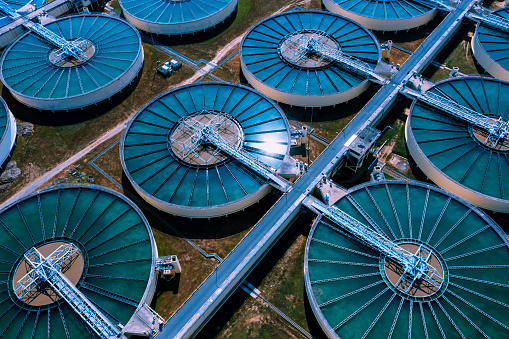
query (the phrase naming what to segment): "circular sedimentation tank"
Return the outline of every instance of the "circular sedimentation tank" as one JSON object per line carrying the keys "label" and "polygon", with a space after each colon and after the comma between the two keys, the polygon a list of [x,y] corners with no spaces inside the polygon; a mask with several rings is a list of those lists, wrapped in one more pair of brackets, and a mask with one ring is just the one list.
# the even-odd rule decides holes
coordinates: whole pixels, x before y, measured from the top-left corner
{"label": "circular sedimentation tank", "polygon": [[233,13],[237,5],[237,0],[150,0],[142,2],[135,0],[120,0],[119,3],[122,9],[122,12],[126,19],[139,29],[152,34],[171,35],[179,35],[193,33],[210,28],[223,21]]}
{"label": "circular sedimentation tank", "polygon": [[509,250],[505,234],[494,222],[481,211],[433,186],[412,181],[387,181],[376,183],[367,183],[353,188],[334,205],[367,226],[370,230],[378,232],[405,249],[413,253],[419,248],[429,254],[429,262],[444,279],[435,287],[421,279],[409,284],[398,283],[402,273],[401,266],[377,252],[361,244],[343,231],[334,223],[323,216],[314,224],[308,238],[305,255],[305,285],[312,309],[320,324],[329,338],[394,337],[444,338],[449,337],[507,337],[509,322],[505,316],[508,302],[507,288],[509,257]]}
{"label": "circular sedimentation tank", "polygon": [[139,33],[132,25],[121,19],[104,15],[80,15],[62,18],[48,24],[46,28],[68,40],[82,43],[86,61],[80,61],[71,57],[60,60],[56,57],[58,53],[54,47],[34,33],[28,32],[10,45],[4,52],[0,64],[0,76],[2,81],[16,99],[26,105],[37,109],[54,111],[81,108],[109,98],[124,89],[138,74],[143,64],[144,55]]}
{"label": "circular sedimentation tank", "polygon": [[349,19],[334,14],[317,11],[295,11],[272,16],[258,23],[247,32],[240,45],[241,68],[245,77],[254,88],[275,100],[286,104],[307,107],[318,107],[334,105],[357,97],[369,87],[368,77],[348,70],[338,63],[322,57],[318,54],[303,52],[303,47],[312,39],[318,41],[332,51],[343,53],[374,69],[381,58],[381,52],[376,38],[366,29]]}
{"label": "circular sedimentation tank", "polygon": [[[487,132],[462,121],[453,118],[418,101],[413,103],[406,127],[406,141],[412,157],[423,172],[438,185],[461,196],[480,207],[496,211],[509,212],[509,140],[502,138],[493,147],[486,144]],[[475,77],[460,77],[439,82],[428,91],[445,96],[468,108],[483,114],[489,119],[509,120],[509,83],[489,78]]]}
{"label": "circular sedimentation tank", "polygon": [[189,126],[195,124],[211,124],[220,119],[217,129],[220,136],[236,149],[240,149],[275,170],[280,166],[290,147],[289,125],[283,112],[275,103],[253,90],[243,86],[225,83],[200,83],[181,87],[157,97],[140,110],[130,123],[123,136],[120,149],[122,165],[125,173],[138,193],[148,202],[162,211],[185,217],[200,218],[221,216],[241,210],[259,200],[271,190],[271,186],[263,179],[239,162],[209,143],[202,144],[194,148],[192,152],[186,152],[184,147],[193,143],[194,138]]}
{"label": "circular sedimentation tank", "polygon": [[389,31],[394,31],[405,30],[418,27],[427,23],[433,19],[437,12],[436,7],[431,4],[424,4],[423,2],[412,0],[384,0],[380,1],[366,0],[322,0],[323,4],[329,11],[349,18],[372,30]]}
{"label": "circular sedimentation tank", "polygon": [[14,117],[10,111],[5,101],[0,97],[0,136],[1,134],[0,143],[0,166],[4,163],[9,156],[15,143],[17,130],[16,126],[16,122]]}
{"label": "circular sedimentation tank", "polygon": [[[499,78],[509,81],[509,60],[508,56],[509,50],[509,33],[502,30],[496,29],[480,22],[479,24],[477,24],[474,36],[472,40],[472,48],[475,58],[484,69],[493,76]],[[492,14],[499,16],[509,21],[509,8],[503,8],[493,12]]]}
{"label": "circular sedimentation tank", "polygon": [[20,299],[14,291],[17,282],[30,268],[23,255],[36,248],[42,255],[47,256],[62,245],[72,244],[79,250],[62,265],[61,272],[114,324],[121,323],[125,325],[142,303],[150,303],[155,290],[154,264],[157,252],[151,229],[141,212],[133,203],[114,191],[93,185],[68,185],[50,189],[25,197],[0,211],[0,232],[1,272],[4,282],[1,286],[2,302],[0,306],[0,336],[4,338],[29,338],[50,336],[56,338],[81,338],[90,336],[92,332],[66,301],[59,297],[49,286],[41,283]]}

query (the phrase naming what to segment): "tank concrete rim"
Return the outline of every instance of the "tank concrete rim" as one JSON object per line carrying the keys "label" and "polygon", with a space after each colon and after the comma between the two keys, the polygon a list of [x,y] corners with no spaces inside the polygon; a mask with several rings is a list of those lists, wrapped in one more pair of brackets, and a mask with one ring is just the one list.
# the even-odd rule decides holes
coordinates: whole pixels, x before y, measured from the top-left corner
{"label": "tank concrete rim", "polygon": [[[242,57],[243,51],[243,46],[246,38],[253,29],[266,21],[271,20],[274,18],[290,14],[293,12],[285,12],[268,17],[261,20],[254,24],[244,35],[239,46],[239,52],[242,71],[254,79],[261,85],[273,91],[296,98],[307,98],[314,99],[312,98],[320,99],[328,97],[332,97],[342,93],[348,92],[355,88],[364,86],[369,79],[368,77],[357,85],[346,90],[330,94],[318,95],[305,95],[293,94],[267,85],[256,78],[253,73],[249,71]],[[376,62],[378,64],[381,59],[381,48],[377,38],[370,30],[365,28],[358,23],[344,16],[338,14],[313,10],[303,10],[298,13],[312,13],[325,15],[325,14],[343,18],[352,23],[357,25],[367,33],[370,38],[374,41],[377,48],[378,54]],[[293,103],[287,103],[291,105]]]}
{"label": "tank concrete rim", "polygon": [[[412,103],[405,127],[405,137],[412,157],[417,163],[420,169],[435,183],[442,188],[453,194],[457,197],[469,202],[469,204],[473,204],[486,209],[507,213],[509,210],[509,200],[502,199],[487,195],[483,193],[474,190],[454,180],[442,171],[436,167],[422,151],[417,142],[414,136],[411,127],[411,119],[414,107],[417,101],[415,99]],[[465,76],[460,79],[473,79],[484,79],[500,81],[509,85],[509,82],[480,76]],[[476,201],[463,197],[463,194],[471,194],[477,198]],[[435,83],[435,86],[451,80],[449,79],[444,79]],[[490,206],[494,203],[498,207]],[[428,170],[430,166],[433,170]],[[446,183],[448,187],[443,187]],[[448,181],[444,184],[443,180]]]}
{"label": "tank concrete rim", "polygon": [[154,292],[151,287],[157,282],[157,277],[155,274],[155,263],[158,256],[157,246],[156,245],[152,230],[148,221],[138,206],[132,201],[125,196],[114,190],[103,186],[92,184],[81,184],[77,183],[75,184],[66,184],[42,189],[27,195],[16,201],[12,202],[0,209],[0,215],[21,202],[36,197],[41,194],[48,192],[61,190],[82,188],[100,191],[110,194],[122,200],[131,208],[135,211],[142,221],[144,225],[150,240],[152,260],[151,261],[151,268],[145,291],[138,304],[137,309],[141,308],[143,304],[147,302],[150,303],[149,297],[152,298]]}
{"label": "tank concrete rim", "polygon": [[[484,44],[480,40],[478,34],[480,24],[477,24],[472,40],[471,47],[474,55],[479,64],[489,73],[493,76],[500,78],[504,80],[509,81],[509,67],[503,67],[502,65],[492,58],[490,53],[485,50]],[[502,74],[495,74],[498,68],[498,72],[502,72]],[[489,64],[486,62],[489,60]]]}
{"label": "tank concrete rim", "polygon": [[[74,99],[83,97],[99,93],[106,88],[118,83],[119,78],[110,81],[100,87],[88,92],[63,98],[49,99],[51,98],[37,98],[25,95],[13,90],[6,82],[3,76],[3,71],[2,71],[4,59],[12,47],[20,40],[31,32],[27,31],[10,44],[3,52],[0,61],[0,80],[19,101],[30,107],[39,109],[39,107],[27,104],[26,100],[39,102],[74,101]],[[105,17],[109,19],[116,20],[129,26],[136,35],[139,42],[138,49],[138,53],[131,64],[120,77],[124,76],[128,72],[137,64],[140,63],[135,75],[137,75],[143,66],[144,57],[144,53],[141,41],[141,37],[139,31],[130,23],[128,21],[113,17],[100,14],[82,14],[80,15],[72,15],[61,17],[56,20],[78,17]],[[103,97],[99,100],[89,102],[88,106],[102,101],[110,97],[110,95]],[[82,105],[75,106],[71,106],[61,110],[67,110],[85,107]],[[127,84],[116,90],[116,94],[129,85]],[[128,82],[131,82],[136,76],[135,76]]]}
{"label": "tank concrete rim", "polygon": [[[398,19],[386,19],[373,17],[356,13],[348,10],[340,6],[336,3],[331,0],[322,0],[324,5],[330,12],[349,17],[349,16],[342,13],[347,13],[358,18],[361,18],[375,23],[398,22],[407,22],[416,21],[420,23],[417,25],[399,28],[394,30],[401,30],[413,28],[417,27],[433,19],[437,11],[437,7],[430,8],[428,12],[408,18]],[[382,0],[381,2],[395,2],[390,0]],[[366,27],[370,29],[378,30],[377,28],[371,27]],[[422,22],[423,19],[428,21]],[[427,20],[430,15],[432,17]]]}
{"label": "tank concrete rim", "polygon": [[[454,194],[439,187],[419,181],[394,179],[388,180],[386,179],[378,182],[365,182],[348,189],[345,195],[346,197],[353,192],[367,187],[386,183],[389,184],[409,184],[431,190],[445,195],[451,196],[473,211],[487,223],[495,232],[505,244],[509,248],[509,240],[500,226],[490,217],[484,212],[477,207],[472,205],[464,199]],[[313,296],[313,292],[309,275],[309,268],[308,264],[309,256],[309,249],[312,242],[313,236],[322,217],[320,213],[315,220],[308,235],[305,248],[304,259],[304,280],[307,297],[314,315],[329,339],[338,339],[340,338],[335,332],[321,311],[317,301]]]}
{"label": "tank concrete rim", "polygon": [[[175,215],[186,216],[185,211],[210,211],[219,210],[225,207],[239,205],[246,200],[256,197],[263,198],[267,193],[263,192],[270,186],[268,183],[261,184],[259,188],[251,193],[239,199],[229,202],[217,205],[197,207],[189,206],[184,206],[170,203],[157,198],[140,187],[138,183],[134,181],[127,168],[124,159],[124,144],[127,134],[135,120],[143,111],[153,103],[167,95],[173,91],[185,89],[189,87],[205,85],[213,85],[220,86],[224,85],[242,88],[258,95],[269,102],[279,113],[287,128],[288,140],[290,140],[290,129],[288,120],[286,116],[279,106],[270,98],[261,93],[253,89],[243,85],[224,82],[212,82],[210,81],[184,85],[161,94],[155,97],[145,104],[131,119],[127,125],[122,135],[119,148],[121,163],[123,171],[137,192],[148,202],[145,197],[169,208],[167,210],[180,211],[185,214],[177,214]],[[253,204],[254,202],[246,206],[235,208],[235,211],[226,214],[237,212]],[[289,142],[285,154],[288,154],[291,146]],[[213,217],[225,215],[214,213]],[[205,214],[202,218],[212,217]]]}
{"label": "tank concrete rim", "polygon": [[[187,26],[192,26],[201,22],[206,21],[212,17],[217,16],[223,11],[227,12],[226,15],[221,15],[219,21],[215,24],[210,25],[206,25],[195,30],[187,30],[181,33],[175,33],[178,34],[186,34],[198,32],[203,30],[214,26],[230,16],[234,12],[237,5],[237,0],[229,0],[230,2],[224,7],[218,11],[212,13],[202,18],[187,21],[178,23],[165,23],[147,20],[141,19],[131,14],[125,10],[121,0],[119,0],[119,4],[125,16],[133,18],[133,21],[140,21],[148,26],[153,25],[164,27],[174,27],[179,28]],[[232,2],[234,4],[232,7]]]}

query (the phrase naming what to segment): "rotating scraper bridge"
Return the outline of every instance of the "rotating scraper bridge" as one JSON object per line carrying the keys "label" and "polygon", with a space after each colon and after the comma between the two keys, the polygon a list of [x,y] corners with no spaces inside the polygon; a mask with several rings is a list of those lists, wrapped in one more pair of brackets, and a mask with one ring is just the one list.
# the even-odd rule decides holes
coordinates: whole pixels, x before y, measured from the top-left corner
{"label": "rotating scraper bridge", "polygon": [[[460,105],[444,94],[423,93],[411,90],[405,86],[411,78],[424,70],[451,37],[459,28],[466,15],[473,20],[480,21],[502,31],[508,31],[509,22],[493,15],[483,16],[468,14],[477,1],[471,0],[463,0],[454,8],[446,7],[438,2],[433,2],[434,7],[439,7],[450,12],[440,24],[390,80],[377,74],[365,63],[320,43],[319,32],[314,32],[295,44],[293,53],[297,57],[313,54],[320,59],[332,61],[355,73],[368,76],[372,81],[382,84],[381,88],[350,123],[314,162],[307,172],[300,177],[293,185],[287,185],[283,195],[227,257],[192,294],[167,322],[157,336],[164,338],[188,338],[196,334],[238,286],[285,231],[303,205],[325,216],[353,234],[364,244],[389,257],[401,265],[404,271],[396,285],[402,293],[408,292],[415,280],[425,281],[436,294],[440,293],[445,277],[430,264],[433,253],[421,245],[411,253],[375,232],[371,232],[357,220],[334,207],[328,207],[308,196],[323,178],[332,175],[337,167],[344,162],[350,145],[360,132],[368,127],[377,125],[386,114],[400,93],[420,101],[449,115],[454,119],[460,119],[484,130],[487,135],[485,142],[488,147],[495,147],[506,138],[509,132],[509,125],[505,120],[492,118],[474,110]],[[198,140],[215,143],[217,147],[232,155],[220,140],[210,137],[210,127],[196,126],[195,141],[190,143],[188,152],[192,152]],[[256,171],[256,167],[243,163]]]}
{"label": "rotating scraper bridge", "polygon": [[[416,250],[409,251],[380,234],[369,230],[365,225],[335,207],[328,207],[308,196],[325,176],[330,176],[343,161],[349,150],[349,146],[361,131],[380,122],[400,93],[414,98],[457,119],[467,122],[485,131],[487,135],[485,142],[487,146],[495,147],[509,135],[509,125],[505,120],[493,118],[459,104],[445,95],[414,91],[404,87],[410,78],[419,73],[426,67],[460,26],[462,21],[476,1],[472,0],[463,0],[454,8],[445,8],[451,12],[390,80],[379,75],[367,64],[325,44],[319,39],[321,32],[309,32],[304,39],[297,41],[293,47],[294,58],[313,55],[320,60],[336,63],[349,71],[369,77],[373,81],[383,86],[378,92],[300,178],[293,185],[278,175],[274,169],[262,163],[239,148],[218,132],[229,122],[224,116],[215,112],[207,112],[215,117],[207,122],[189,117],[179,126],[186,135],[185,141],[179,140],[180,157],[185,158],[190,155],[201,156],[195,150],[204,144],[212,144],[267,180],[273,186],[283,192],[282,196],[249,233],[166,323],[157,336],[165,338],[187,338],[197,333],[231,293],[236,289],[253,268],[284,232],[303,205],[325,216],[344,228],[367,246],[390,258],[402,267],[403,272],[396,286],[403,293],[408,293],[416,280],[425,281],[436,294],[441,291],[445,278],[430,262],[434,254],[428,249],[420,245]],[[14,291],[18,298],[22,298],[42,281],[46,281],[90,327],[98,335],[105,338],[120,336],[120,331],[59,271],[61,266],[77,250],[72,244],[61,246],[48,256],[44,256],[35,247],[25,253],[25,259],[31,268],[18,283]],[[21,19],[21,24],[44,39],[56,48],[53,62],[72,61],[83,62],[87,58],[84,52],[87,48],[87,41],[69,41],[45,28],[22,17],[14,11],[4,2],[0,0],[0,10],[15,20]],[[504,31],[509,31],[509,21],[492,15],[482,16],[469,14],[470,18]],[[439,2],[432,2],[435,6],[441,6]]]}

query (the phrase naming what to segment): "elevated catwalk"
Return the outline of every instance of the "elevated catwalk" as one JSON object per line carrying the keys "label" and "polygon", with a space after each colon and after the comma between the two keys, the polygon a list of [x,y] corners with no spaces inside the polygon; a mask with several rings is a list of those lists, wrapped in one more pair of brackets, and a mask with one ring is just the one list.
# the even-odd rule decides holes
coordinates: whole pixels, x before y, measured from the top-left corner
{"label": "elevated catwalk", "polygon": [[312,39],[318,39],[319,43],[326,45],[328,49],[334,52],[340,52],[357,59],[368,67],[374,69],[381,58],[381,53],[376,37],[366,29],[349,19],[330,13],[315,11],[295,11],[272,16],[258,23],[247,32],[240,45],[241,68],[245,77],[253,87],[275,100],[286,104],[307,107],[318,107],[334,105],[355,98],[365,91],[369,85],[368,77],[347,69],[339,63],[323,57],[317,53],[303,52],[304,45]]}
{"label": "elevated catwalk", "polygon": [[393,337],[443,338],[456,337],[507,337],[509,321],[504,315],[508,306],[507,286],[509,258],[509,249],[504,232],[492,220],[479,210],[433,186],[411,181],[387,181],[378,183],[367,183],[353,188],[334,205],[338,208],[412,253],[419,249],[429,252],[430,257],[426,259],[444,278],[440,287],[436,288],[419,279],[408,288],[399,284],[402,269],[391,260],[361,244],[324,215],[313,226],[308,239],[305,256],[305,285],[312,309],[322,327],[330,338]]}

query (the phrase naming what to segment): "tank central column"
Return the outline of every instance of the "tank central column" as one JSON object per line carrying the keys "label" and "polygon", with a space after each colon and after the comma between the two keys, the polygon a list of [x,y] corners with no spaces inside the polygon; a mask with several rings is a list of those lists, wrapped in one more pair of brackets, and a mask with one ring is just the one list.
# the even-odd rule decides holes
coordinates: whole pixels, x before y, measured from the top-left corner
{"label": "tank central column", "polygon": [[41,283],[46,282],[50,285],[55,292],[63,298],[84,321],[85,323],[89,325],[98,336],[106,339],[119,338],[121,334],[119,328],[111,323],[69,280],[64,274],[60,272],[62,265],[71,258],[78,252],[78,248],[72,244],[66,244],[60,246],[52,253],[48,257],[44,257],[35,247],[31,248],[24,256],[25,260],[32,269],[16,283],[14,290],[17,297],[21,300]]}
{"label": "tank central column", "polygon": [[302,203],[315,209],[346,230],[362,243],[367,246],[383,254],[387,257],[391,259],[402,267],[403,272],[395,285],[401,290],[407,294],[418,280],[424,281],[438,291],[442,286],[444,279],[437,270],[429,262],[432,257],[432,252],[423,246],[419,246],[416,252],[412,253],[399,246],[378,232],[371,231],[368,227],[346,213],[334,206],[326,206],[313,198],[307,197]]}

